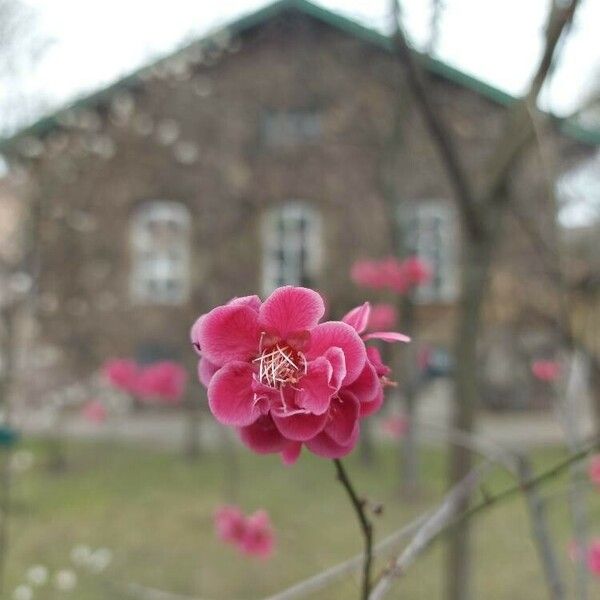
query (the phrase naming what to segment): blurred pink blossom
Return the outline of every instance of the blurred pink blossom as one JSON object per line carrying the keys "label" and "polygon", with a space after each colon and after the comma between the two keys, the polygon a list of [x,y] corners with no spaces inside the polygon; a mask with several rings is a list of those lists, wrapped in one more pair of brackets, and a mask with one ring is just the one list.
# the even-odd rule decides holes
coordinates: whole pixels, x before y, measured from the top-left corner
{"label": "blurred pink blossom", "polygon": [[269,558],[273,553],[275,542],[275,538],[271,522],[267,512],[262,509],[247,517],[245,525],[245,531],[242,538],[241,549],[247,555],[265,559]]}
{"label": "blurred pink blossom", "polygon": [[561,366],[558,361],[548,360],[535,360],[531,366],[531,370],[534,377],[541,381],[548,382],[554,382],[560,377],[561,371]]}
{"label": "blurred pink blossom", "polygon": [[402,266],[405,276],[410,286],[419,286],[428,282],[432,276],[432,269],[426,262],[418,257],[414,256],[408,258],[403,261]]}
{"label": "blurred pink blossom", "polygon": [[374,289],[388,289],[398,294],[406,293],[430,280],[432,275],[432,270],[426,262],[415,256],[402,260],[392,256],[378,260],[359,259],[351,267],[351,278],[358,286]]}
{"label": "blurred pink blossom", "polygon": [[230,505],[223,505],[216,510],[214,516],[214,522],[217,536],[221,541],[241,545],[245,530],[245,518],[242,512],[238,507]]}
{"label": "blurred pink blossom", "polygon": [[588,473],[590,481],[599,486],[600,486],[600,454],[595,454],[597,455],[592,456],[589,462],[588,469]]}
{"label": "blurred pink blossom", "polygon": [[224,505],[217,509],[214,520],[217,537],[222,541],[231,544],[245,555],[266,559],[272,555],[275,543],[275,537],[273,529],[268,513],[264,510],[259,510],[246,518],[239,507],[228,505]]}
{"label": "blurred pink blossom", "polygon": [[184,368],[179,364],[173,361],[161,361],[149,365],[141,370],[137,385],[137,391],[140,397],[150,402],[157,402],[167,404],[178,404],[184,392],[187,378],[187,374]]}
{"label": "blurred pink blossom", "polygon": [[107,418],[107,410],[105,406],[98,400],[89,400],[82,408],[81,413],[83,418],[90,422],[99,424],[104,422]]}
{"label": "blurred pink blossom", "polygon": [[392,304],[386,303],[379,303],[372,306],[367,328],[372,331],[381,330],[388,330],[395,326],[397,319],[397,310]]}
{"label": "blurred pink blossom", "polygon": [[386,287],[386,283],[385,274],[382,273],[378,262],[370,260],[362,259],[356,261],[351,268],[351,279],[358,285],[362,287],[376,289],[382,289]]}
{"label": "blurred pink blossom", "polygon": [[590,571],[596,575],[600,576],[600,538],[599,538],[592,541],[589,546],[587,554],[587,564]]}
{"label": "blurred pink blossom", "polygon": [[130,394],[135,394],[137,390],[139,374],[139,367],[135,361],[129,359],[117,358],[107,359],[101,370],[104,376],[113,387]]}
{"label": "blurred pink blossom", "polygon": [[394,439],[400,439],[406,434],[409,425],[407,418],[401,415],[391,415],[381,421],[381,431],[388,437]]}

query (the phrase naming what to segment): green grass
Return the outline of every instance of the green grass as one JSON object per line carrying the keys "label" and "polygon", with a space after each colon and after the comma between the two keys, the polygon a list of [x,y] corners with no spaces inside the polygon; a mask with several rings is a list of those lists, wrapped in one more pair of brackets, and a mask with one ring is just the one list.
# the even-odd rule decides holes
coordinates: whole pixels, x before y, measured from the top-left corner
{"label": "green grass", "polygon": [[[261,598],[358,552],[362,545],[352,511],[340,485],[335,481],[333,465],[305,453],[295,468],[283,468],[277,457],[260,457],[238,449],[239,475],[234,483],[225,460],[219,454],[207,455],[191,464],[176,454],[114,444],[70,443],[67,448],[68,470],[58,475],[43,467],[45,448],[43,442],[30,445],[36,456],[36,467],[15,477],[10,532],[10,552],[7,564],[7,587],[9,591],[21,582],[28,567],[39,562],[54,570],[69,566],[69,553],[74,545],[107,546],[115,553],[112,566],[101,576],[79,572],[79,587],[68,596],[47,586],[36,593],[36,599],[75,598],[79,600],[99,600],[128,598],[120,585],[131,581],[169,591],[212,600]],[[517,497],[475,519],[475,597],[487,600],[533,600],[547,597],[535,550],[528,536],[529,527],[522,499]],[[444,487],[444,453],[433,448],[424,452],[422,460],[425,493],[417,504],[398,501],[395,452],[391,446],[378,448],[376,465],[365,469],[354,456],[346,462],[359,491],[368,491],[369,498],[385,503],[384,513],[376,522],[377,537],[381,538],[439,499]],[[274,558],[266,563],[245,559],[214,539],[211,515],[218,503],[233,500],[249,511],[262,507],[268,509],[278,531],[278,547]],[[436,544],[398,583],[394,598],[430,600],[443,597],[443,544]],[[572,585],[573,572],[565,553],[570,536],[564,477],[543,488],[552,498],[549,505],[552,532],[567,578]],[[351,578],[311,597],[329,600],[358,598],[358,582]],[[542,469],[563,457],[558,450],[546,450],[535,455],[536,470]],[[592,495],[591,533],[600,534],[600,494]],[[490,491],[511,484],[507,475],[499,472],[489,482]],[[593,581],[593,597],[600,597],[600,581]]]}

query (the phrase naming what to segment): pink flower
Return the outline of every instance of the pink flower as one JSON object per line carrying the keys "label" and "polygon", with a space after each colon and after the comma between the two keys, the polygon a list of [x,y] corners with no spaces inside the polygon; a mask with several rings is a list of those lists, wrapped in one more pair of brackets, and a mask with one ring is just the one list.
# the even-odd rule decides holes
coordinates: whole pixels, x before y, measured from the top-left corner
{"label": "pink flower", "polygon": [[214,521],[217,537],[222,541],[242,545],[246,525],[245,518],[241,510],[235,506],[223,505],[216,510],[214,516]]}
{"label": "pink flower", "polygon": [[90,422],[95,423],[100,423],[104,422],[107,418],[107,411],[104,405],[98,400],[91,400],[82,407],[81,415],[82,413],[83,418]]}
{"label": "pink flower", "polygon": [[180,400],[184,392],[187,378],[187,374],[184,368],[176,362],[170,361],[162,361],[150,365],[143,369],[138,379],[137,388],[138,394],[145,400],[161,402],[167,404],[177,404]]}
{"label": "pink flower", "polygon": [[319,322],[324,313],[323,299],[315,292],[306,288],[288,286],[276,289],[263,303],[257,296],[238,298],[201,316],[193,326],[191,334],[194,345],[200,354],[199,378],[208,388],[209,407],[219,422],[236,428],[242,441],[257,453],[280,453],[286,465],[296,461],[303,445],[315,454],[329,458],[338,458],[349,453],[358,441],[360,419],[378,409],[382,400],[382,383],[362,340],[374,338],[398,341],[394,332],[371,333],[362,338],[358,335],[365,329],[370,310],[368,303],[348,314],[343,321]]}
{"label": "pink flower", "polygon": [[599,486],[600,486],[600,453],[591,457],[588,467],[588,473],[590,481]]}
{"label": "pink flower", "polygon": [[588,549],[587,556],[587,564],[590,571],[596,575],[600,576],[600,538],[599,538],[592,541]]}
{"label": "pink flower", "polygon": [[245,530],[241,542],[240,549],[247,555],[265,559],[269,558],[273,553],[275,542],[275,538],[272,526],[267,512],[262,509],[247,517],[245,524]]}
{"label": "pink flower", "polygon": [[392,304],[386,303],[381,303],[372,305],[367,328],[372,331],[389,329],[394,326],[397,320],[397,310]]}
{"label": "pink flower", "polygon": [[139,375],[139,368],[135,361],[127,359],[114,358],[106,361],[102,368],[102,371],[105,377],[112,386],[127,393],[135,394],[137,390],[138,379]]}
{"label": "pink flower", "polygon": [[430,281],[432,274],[432,269],[428,264],[417,256],[407,258],[403,261],[402,266],[406,279],[410,286],[420,286]]}
{"label": "pink flower", "polygon": [[402,438],[406,433],[408,429],[408,420],[404,416],[398,415],[393,415],[388,417],[381,422],[381,429],[384,434],[392,439],[396,440]]}
{"label": "pink flower", "polygon": [[531,370],[533,375],[539,380],[545,382],[553,382],[557,380],[561,373],[561,366],[559,362],[550,360],[537,360],[532,363]]}
{"label": "pink flower", "polygon": [[259,510],[246,518],[239,507],[225,505],[216,510],[214,520],[217,537],[222,541],[231,544],[245,555],[266,559],[272,555],[275,543],[275,537],[272,525],[267,512],[263,510]]}
{"label": "pink flower", "polygon": [[353,265],[351,269],[351,278],[357,285],[368,288],[377,289],[382,289],[386,287],[386,283],[385,274],[383,274],[377,261],[365,260],[358,260]]}
{"label": "pink flower", "polygon": [[420,258],[415,256],[402,260],[392,256],[379,260],[357,260],[351,268],[351,278],[359,286],[375,289],[389,289],[398,294],[403,294],[425,283],[431,279],[432,271],[428,264]]}

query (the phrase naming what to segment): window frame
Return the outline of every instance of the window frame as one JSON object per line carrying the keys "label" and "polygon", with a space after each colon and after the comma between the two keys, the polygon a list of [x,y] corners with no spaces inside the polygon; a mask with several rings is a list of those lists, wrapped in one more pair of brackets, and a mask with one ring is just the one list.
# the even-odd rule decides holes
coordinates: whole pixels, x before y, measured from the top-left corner
{"label": "window frame", "polygon": [[[315,285],[321,269],[322,261],[322,218],[320,212],[310,203],[300,200],[290,200],[271,207],[263,214],[261,223],[262,253],[262,292],[267,295],[281,285]],[[297,224],[302,221],[305,223],[303,232]]]}
{"label": "window frame", "polygon": [[[132,216],[129,231],[129,243],[131,260],[129,281],[130,297],[133,303],[139,305],[183,305],[189,300],[191,289],[191,215],[187,206],[180,201],[160,199],[145,200],[138,206]],[[148,230],[152,222],[165,224],[171,222],[179,231],[175,231],[167,248],[153,247],[152,232]],[[169,282],[175,282],[173,289],[169,292]]]}
{"label": "window frame", "polygon": [[[418,287],[414,295],[415,301],[420,304],[452,303],[457,300],[459,292],[458,274],[459,270],[458,241],[458,231],[455,207],[448,201],[442,198],[429,198],[402,202],[398,207],[397,216],[402,230],[401,251],[404,255],[415,256],[427,262],[434,270],[432,280]],[[438,232],[440,247],[436,250],[431,250],[431,245],[422,238],[428,235],[435,235],[435,233],[424,231],[427,221],[431,222],[438,220]],[[427,229],[434,229],[435,225],[430,224]],[[416,241],[411,240],[411,236],[417,236]],[[432,253],[437,254],[437,259],[432,258]],[[440,283],[435,286],[436,278]]]}

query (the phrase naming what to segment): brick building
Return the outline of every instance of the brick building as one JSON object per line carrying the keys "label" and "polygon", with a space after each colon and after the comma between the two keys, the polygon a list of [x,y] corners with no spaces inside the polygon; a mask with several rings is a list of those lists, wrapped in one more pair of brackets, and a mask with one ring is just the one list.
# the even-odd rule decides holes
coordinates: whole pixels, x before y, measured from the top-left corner
{"label": "brick building", "polygon": [[[392,253],[385,199],[394,196],[409,248],[433,264],[435,278],[418,293],[419,339],[444,346],[450,344],[460,262],[460,231],[447,180],[404,82],[403,69],[391,52],[388,37],[303,0],[281,0],[38,122],[1,145],[0,149],[12,164],[27,165],[29,198],[37,216],[39,275],[37,314],[40,344],[60,350],[60,365],[78,373],[92,372],[107,355],[135,355],[142,360],[170,357],[191,358],[186,343],[189,326],[200,312],[235,295],[269,291],[281,284],[309,284],[325,292],[332,314],[339,314],[365,296],[349,282],[349,268],[355,259]],[[510,96],[439,61],[423,57],[432,79],[437,106],[449,119],[467,169],[485,160],[502,127]],[[500,249],[488,310],[491,340],[510,340],[512,287],[525,272],[537,273],[536,255],[515,219],[509,218],[510,243]],[[597,150],[598,137],[556,119],[549,133],[560,171],[565,171]],[[537,157],[531,155],[515,178],[512,193],[526,195],[537,219],[547,219],[548,236],[553,232],[553,212],[547,209],[547,181]],[[392,134],[398,141],[391,165],[390,148]]]}

